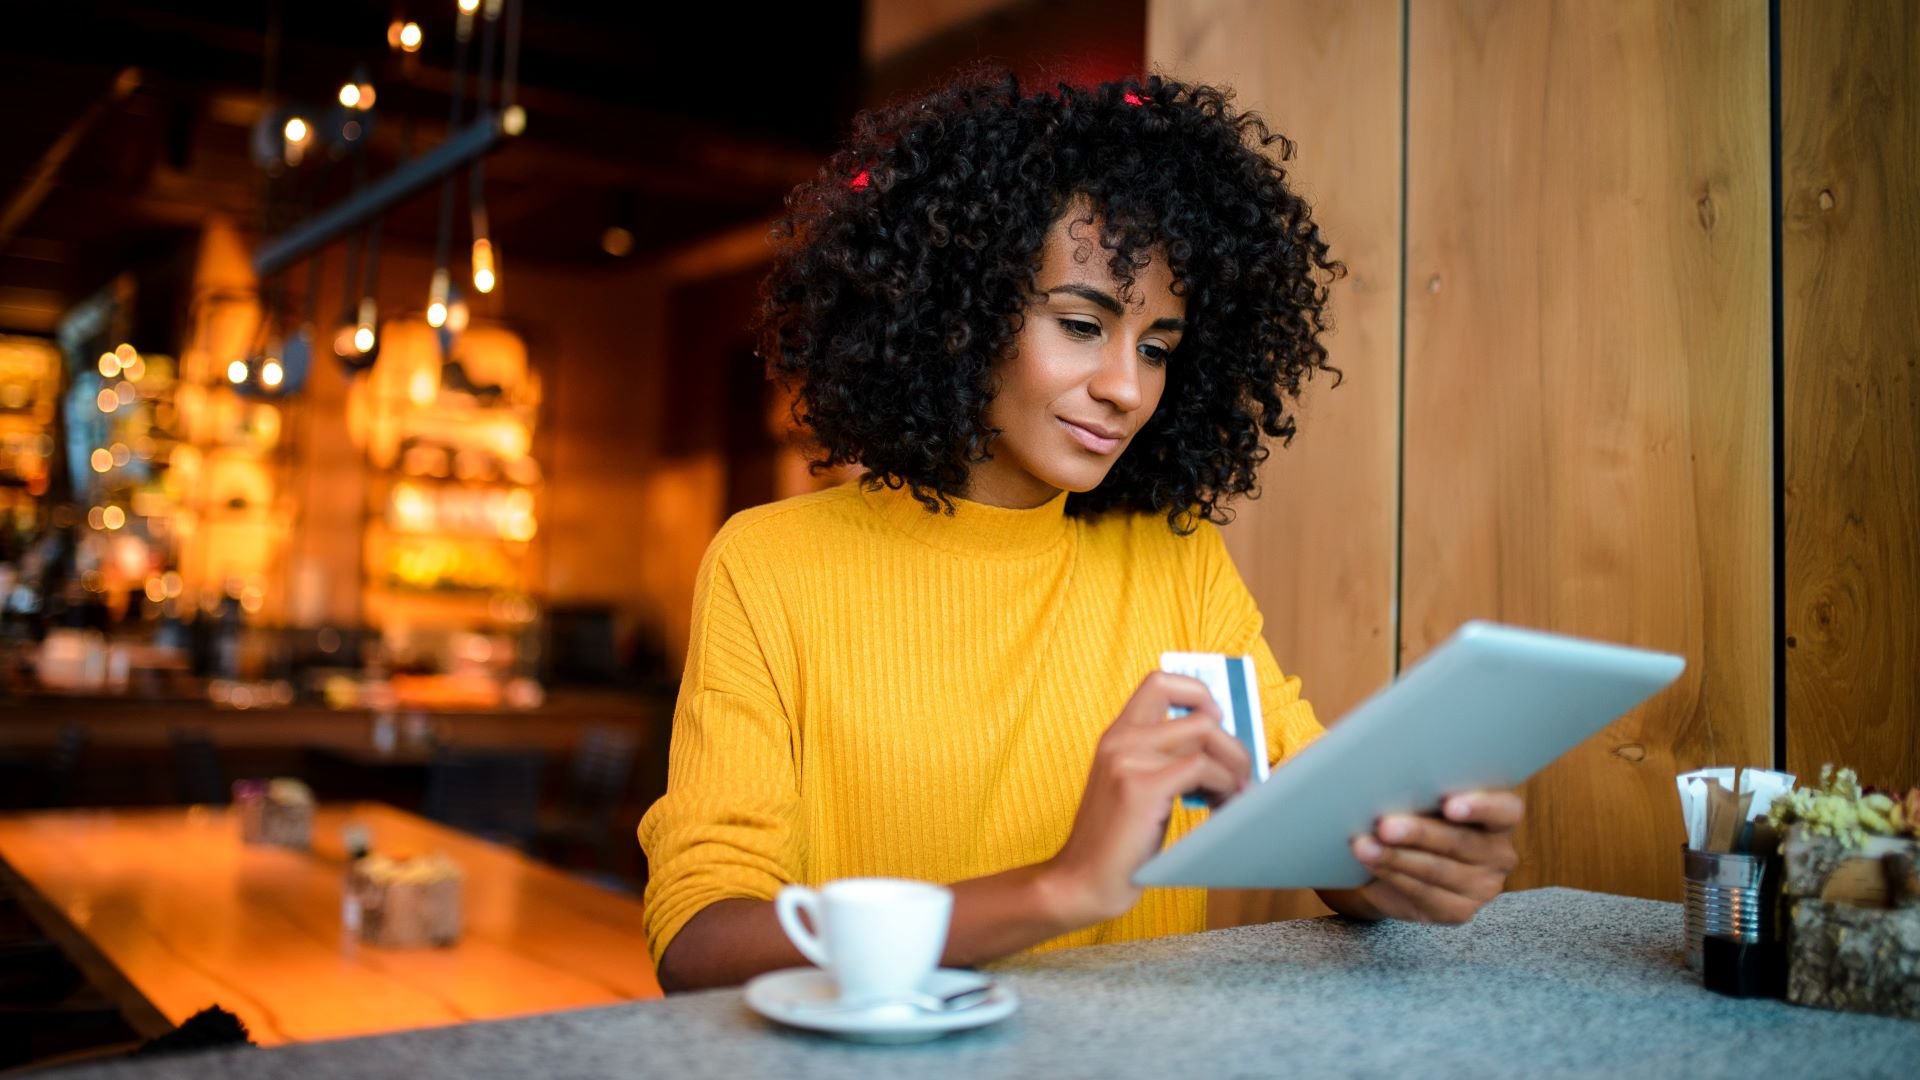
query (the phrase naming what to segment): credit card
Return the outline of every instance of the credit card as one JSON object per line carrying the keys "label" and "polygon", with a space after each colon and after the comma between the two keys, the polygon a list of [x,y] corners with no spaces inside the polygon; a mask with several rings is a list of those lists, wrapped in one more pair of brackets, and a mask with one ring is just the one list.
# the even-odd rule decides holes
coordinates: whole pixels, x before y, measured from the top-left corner
{"label": "credit card", "polygon": [[[1263,721],[1252,657],[1214,653],[1166,652],[1160,656],[1161,670],[1194,678],[1205,684],[1221,714],[1223,730],[1242,744],[1252,761],[1253,777],[1257,782],[1266,780],[1270,772]],[[1204,797],[1190,794],[1182,797],[1183,804],[1191,808],[1206,808]],[[1175,707],[1173,715],[1183,715],[1189,710]]]}

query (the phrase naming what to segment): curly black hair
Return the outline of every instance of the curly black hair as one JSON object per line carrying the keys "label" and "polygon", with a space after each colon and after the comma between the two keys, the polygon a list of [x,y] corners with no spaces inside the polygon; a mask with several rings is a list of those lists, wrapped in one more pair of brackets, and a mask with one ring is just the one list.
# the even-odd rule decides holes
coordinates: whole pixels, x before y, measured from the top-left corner
{"label": "curly black hair", "polygon": [[1016,77],[972,73],[925,96],[858,115],[850,140],[815,180],[794,190],[774,233],[776,259],[764,283],[756,332],[771,375],[794,390],[793,415],[817,440],[816,470],[857,462],[869,483],[906,488],[931,510],[950,509],[974,465],[989,459],[996,432],[983,418],[995,391],[994,365],[1011,347],[1034,293],[1044,238],[1068,209],[1083,202],[1099,216],[1112,273],[1125,289],[1156,253],[1165,257],[1190,328],[1170,359],[1165,392],[1155,414],[1096,489],[1068,496],[1067,513],[1087,517],[1113,511],[1163,513],[1176,532],[1231,519],[1223,504],[1241,494],[1257,495],[1257,470],[1268,454],[1261,435],[1286,443],[1296,430],[1288,405],[1318,368],[1338,377],[1319,338],[1328,327],[1327,287],[1345,268],[1331,259],[1307,204],[1286,182],[1294,143],[1231,103],[1231,91],[1159,77],[1023,95]]}

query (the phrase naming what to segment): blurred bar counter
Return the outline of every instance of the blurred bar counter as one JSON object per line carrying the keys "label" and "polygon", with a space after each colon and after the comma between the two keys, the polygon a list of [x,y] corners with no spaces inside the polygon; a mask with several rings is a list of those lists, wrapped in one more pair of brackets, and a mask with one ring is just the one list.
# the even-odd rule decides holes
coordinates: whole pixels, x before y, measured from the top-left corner
{"label": "blurred bar counter", "polygon": [[381,710],[364,707],[340,710],[305,704],[255,706],[244,709],[217,706],[206,695],[140,696],[36,692],[0,697],[0,747],[54,745],[63,724],[82,724],[92,729],[95,745],[165,746],[171,729],[186,727],[207,729],[221,745],[286,746],[351,738],[365,745],[381,712],[392,715],[404,738],[408,721],[420,717],[457,743],[506,737],[515,744],[564,749],[582,726],[598,724],[643,728],[671,713],[671,699],[641,691],[569,689],[552,692],[539,706],[524,709],[422,708],[403,707]]}
{"label": "blurred bar counter", "polygon": [[[397,764],[423,766],[436,748],[525,750],[542,753],[556,776],[589,733],[613,731],[629,736],[637,749],[635,784],[628,797],[642,810],[657,783],[662,786],[672,699],[659,692],[572,689],[556,691],[532,709],[337,709],[304,704],[241,708],[216,706],[206,695],[155,698],[35,692],[0,698],[0,809],[88,806],[149,806],[225,800],[205,797],[234,779],[280,776],[308,777],[320,752],[366,764],[388,759]],[[322,799],[375,794],[369,790],[331,790],[315,785]],[[212,755],[195,765],[189,749],[211,744]]]}

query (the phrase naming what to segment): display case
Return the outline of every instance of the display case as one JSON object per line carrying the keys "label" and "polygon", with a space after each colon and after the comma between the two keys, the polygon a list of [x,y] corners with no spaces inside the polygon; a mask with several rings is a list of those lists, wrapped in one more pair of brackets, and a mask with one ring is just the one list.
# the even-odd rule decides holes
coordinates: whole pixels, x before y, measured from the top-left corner
{"label": "display case", "polygon": [[393,673],[391,686],[402,705],[476,707],[529,704],[536,635],[541,471],[532,454],[541,391],[520,337],[503,328],[472,326],[457,334],[433,330],[417,319],[383,326],[381,358],[349,394],[349,425],[369,464],[363,540],[363,603],[367,622],[379,629]]}

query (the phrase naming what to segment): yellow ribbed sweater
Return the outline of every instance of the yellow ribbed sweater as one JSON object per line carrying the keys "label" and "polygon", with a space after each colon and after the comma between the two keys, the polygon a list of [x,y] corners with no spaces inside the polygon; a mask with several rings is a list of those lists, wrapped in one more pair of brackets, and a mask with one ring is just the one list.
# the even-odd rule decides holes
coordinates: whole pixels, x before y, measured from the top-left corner
{"label": "yellow ribbed sweater", "polygon": [[[1112,515],[1090,522],[1064,515],[1065,494],[1034,510],[1010,510],[959,500],[955,515],[931,514],[905,493],[852,484],[742,512],[712,542],[698,576],[688,660],[673,723],[668,789],[638,826],[650,867],[645,916],[655,962],[691,916],[723,897],[770,899],[787,883],[817,884],[847,876],[893,876],[949,883],[1038,862],[1055,854],[1069,832],[1099,736],[1166,649],[1254,655],[1271,757],[1276,762],[1298,751],[1322,731],[1296,680],[1283,675],[1261,636],[1261,617],[1212,525],[1178,537],[1159,516]],[[1054,939],[1045,949],[1204,930],[1204,889],[1150,889],[1126,916]],[[1198,823],[1200,813],[1176,807],[1170,840]]]}

